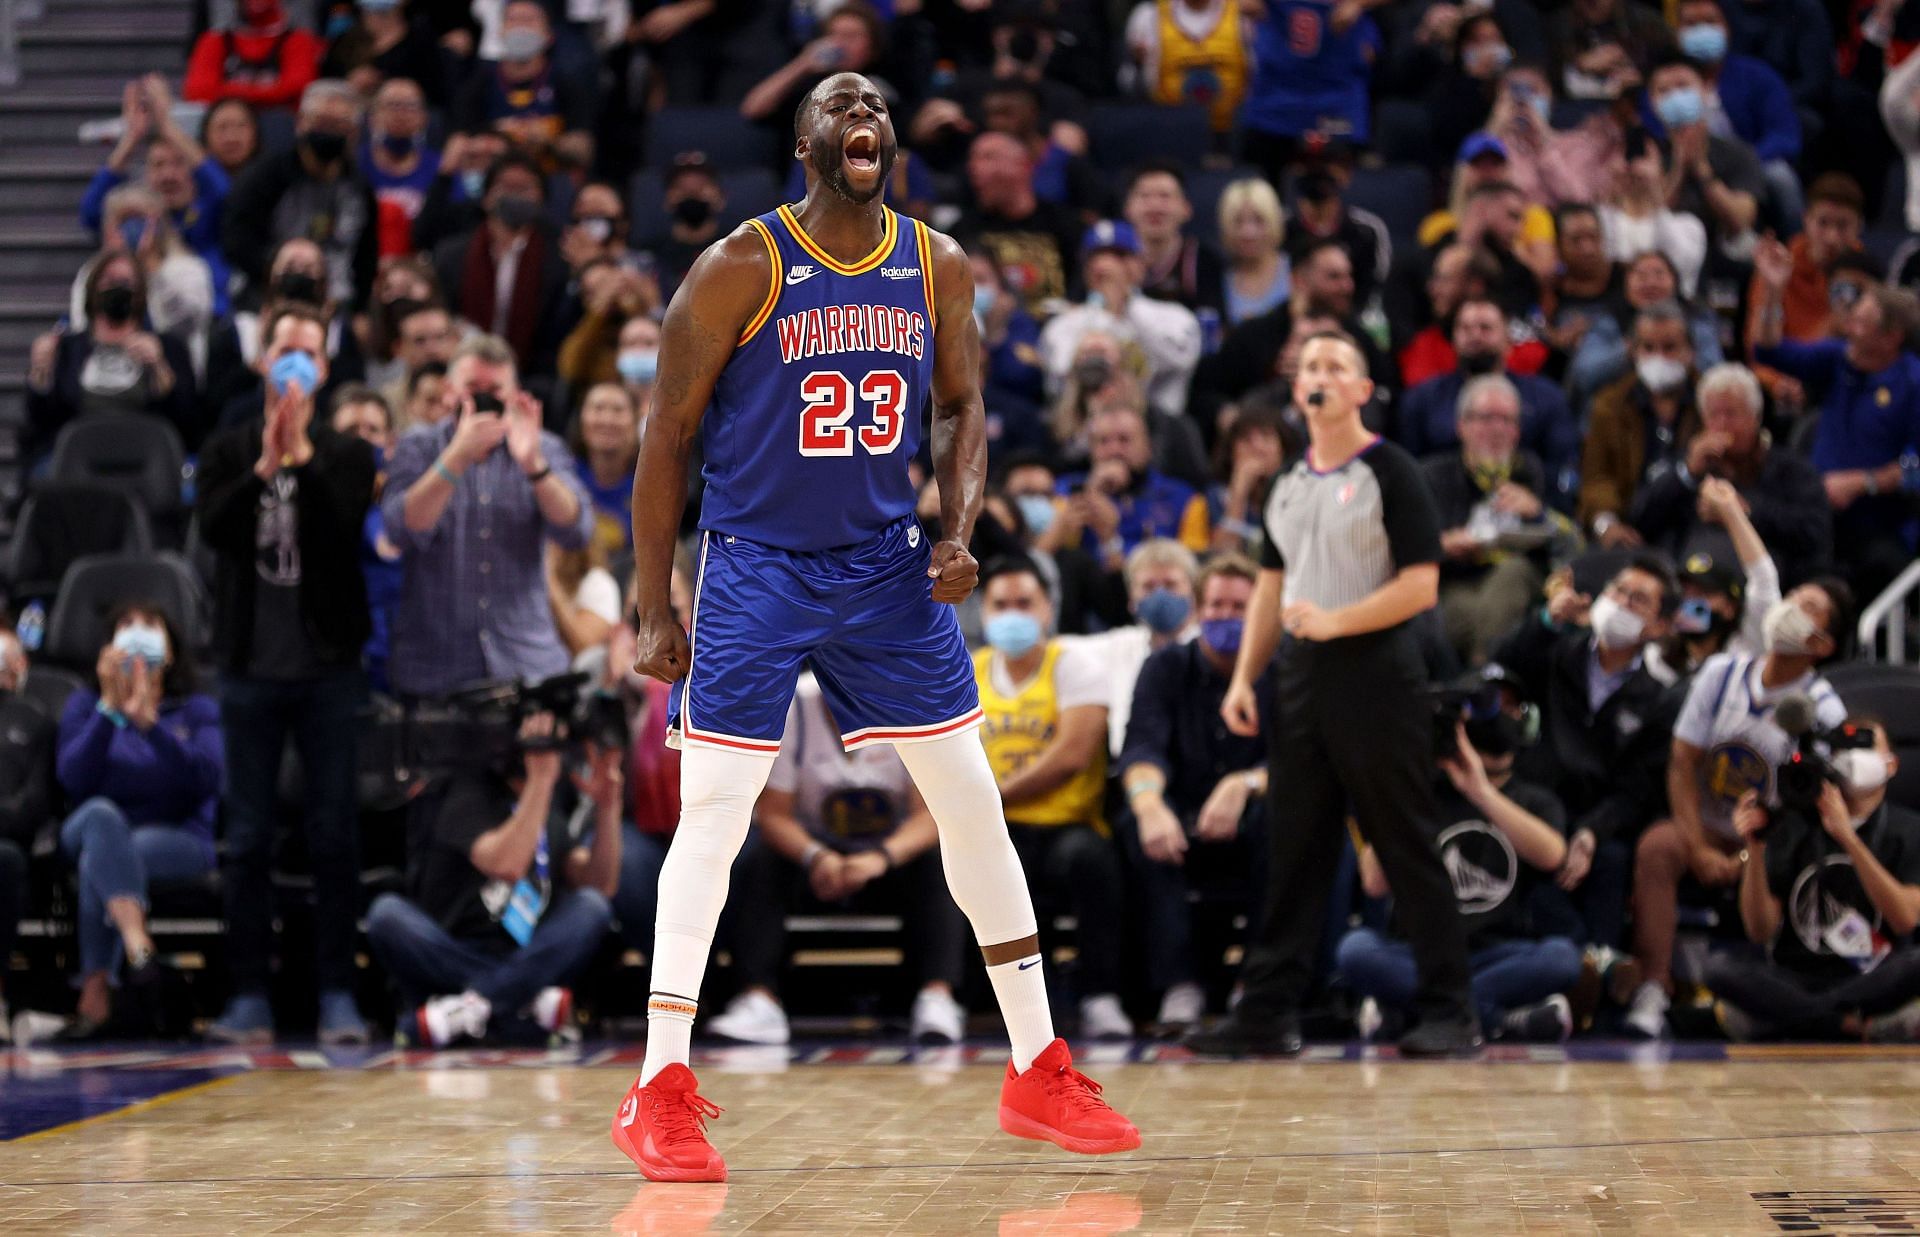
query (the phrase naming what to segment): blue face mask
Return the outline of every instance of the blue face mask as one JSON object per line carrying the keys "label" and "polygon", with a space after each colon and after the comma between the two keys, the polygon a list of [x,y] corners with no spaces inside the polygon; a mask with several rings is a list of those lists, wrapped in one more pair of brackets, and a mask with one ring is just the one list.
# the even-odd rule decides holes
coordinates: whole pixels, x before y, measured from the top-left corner
{"label": "blue face mask", "polygon": [[658,364],[658,350],[633,350],[620,352],[616,359],[616,368],[624,382],[635,385],[651,383],[656,376]]}
{"label": "blue face mask", "polygon": [[1201,639],[1207,647],[1218,653],[1231,655],[1237,653],[1241,643],[1244,627],[1244,620],[1240,618],[1204,619],[1201,624]]}
{"label": "blue face mask", "polygon": [[483,170],[467,170],[460,173],[460,184],[465,197],[470,200],[478,200],[484,193],[486,174]]}
{"label": "blue face mask", "polygon": [[997,300],[997,291],[990,286],[986,285],[975,285],[974,312],[976,317],[983,320],[991,311]]}
{"label": "blue face mask", "polygon": [[114,649],[127,657],[154,665],[160,665],[166,661],[166,642],[164,632],[158,628],[141,622],[132,622],[115,634],[113,642]]}
{"label": "blue face mask", "polygon": [[268,379],[275,395],[284,395],[290,387],[296,387],[305,395],[312,395],[318,386],[317,366],[313,357],[304,351],[290,351],[283,354],[273,363],[268,372]]}
{"label": "blue face mask", "polygon": [[1189,599],[1165,589],[1157,589],[1144,598],[1135,609],[1141,621],[1153,632],[1163,635],[1178,631],[1185,623],[1191,611],[1191,603]]}
{"label": "blue face mask", "polygon": [[121,235],[128,251],[137,252],[140,248],[146,233],[148,223],[147,218],[136,216],[122,220],[120,227]]}
{"label": "blue face mask", "polygon": [[1690,86],[1667,93],[1656,100],[1655,110],[1662,123],[1670,129],[1699,123],[1704,117],[1704,100],[1700,91]]}
{"label": "blue face mask", "polygon": [[1679,43],[1683,52],[1691,58],[1709,63],[1717,63],[1724,59],[1728,48],[1728,34],[1724,27],[1710,24],[1697,24],[1684,27],[1679,31]]}
{"label": "blue face mask", "polygon": [[984,634],[989,644],[997,651],[1008,657],[1017,657],[1029,651],[1041,640],[1042,632],[1037,619],[1025,612],[1007,611],[988,617],[983,624]]}
{"label": "blue face mask", "polygon": [[1044,495],[1031,494],[1020,496],[1014,501],[1030,534],[1036,537],[1043,535],[1051,528],[1055,518],[1055,508],[1051,499]]}

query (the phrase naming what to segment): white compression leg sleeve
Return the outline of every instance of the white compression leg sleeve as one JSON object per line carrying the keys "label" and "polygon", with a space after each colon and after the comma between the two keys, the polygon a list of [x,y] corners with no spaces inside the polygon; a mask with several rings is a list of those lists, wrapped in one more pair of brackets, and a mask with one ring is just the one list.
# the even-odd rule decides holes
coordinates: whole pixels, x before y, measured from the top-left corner
{"label": "white compression leg sleeve", "polygon": [[[998,787],[977,733],[972,730],[935,740],[895,746],[934,818],[939,832],[942,863],[954,901],[967,917],[982,947],[1023,940],[1037,934],[1036,915],[1018,855],[1008,834]],[[1010,1035],[1015,1069],[1023,1072],[1054,1038],[1038,952],[987,968]]]}
{"label": "white compression leg sleeve", "polygon": [[668,1064],[688,1062],[693,1017],[717,922],[728,896],[731,866],[749,831],[752,809],[772,769],[773,756],[688,746],[681,756],[681,817],[660,873],[651,978],[646,1055],[641,1073],[642,1085]]}

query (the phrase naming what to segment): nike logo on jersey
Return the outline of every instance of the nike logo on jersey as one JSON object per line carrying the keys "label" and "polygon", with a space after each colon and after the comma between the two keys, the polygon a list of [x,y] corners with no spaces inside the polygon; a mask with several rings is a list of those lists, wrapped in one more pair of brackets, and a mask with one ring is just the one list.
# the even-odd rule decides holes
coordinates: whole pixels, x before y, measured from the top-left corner
{"label": "nike logo on jersey", "polygon": [[802,283],[819,273],[819,267],[808,265],[797,265],[789,268],[785,276],[785,284],[792,285]]}
{"label": "nike logo on jersey", "polygon": [[631,1094],[623,1104],[619,1114],[620,1124],[624,1127],[630,1127],[636,1118],[637,1112],[637,1101]]}

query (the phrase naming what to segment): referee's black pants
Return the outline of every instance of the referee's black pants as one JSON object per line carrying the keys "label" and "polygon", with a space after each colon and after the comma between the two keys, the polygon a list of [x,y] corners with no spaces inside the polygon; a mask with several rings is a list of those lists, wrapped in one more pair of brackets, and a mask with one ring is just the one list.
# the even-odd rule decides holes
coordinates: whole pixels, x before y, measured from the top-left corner
{"label": "referee's black pants", "polygon": [[1412,632],[1405,627],[1323,643],[1285,639],[1278,658],[1269,730],[1269,836],[1272,850],[1267,915],[1257,938],[1249,940],[1241,1010],[1257,1017],[1297,1012],[1307,994],[1342,845],[1349,807],[1382,865],[1414,952],[1420,979],[1411,1010],[1424,1018],[1467,1016],[1472,1009],[1465,933],[1450,879],[1438,854],[1432,725],[1424,664]]}

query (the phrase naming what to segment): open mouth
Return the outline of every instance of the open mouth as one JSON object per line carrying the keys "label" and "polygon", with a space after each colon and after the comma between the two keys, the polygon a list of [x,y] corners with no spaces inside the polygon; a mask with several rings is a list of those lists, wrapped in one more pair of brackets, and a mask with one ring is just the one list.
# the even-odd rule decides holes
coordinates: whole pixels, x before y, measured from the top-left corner
{"label": "open mouth", "polygon": [[880,157],[880,140],[876,129],[869,125],[860,125],[849,130],[843,142],[843,155],[849,168],[854,171],[864,173],[877,171]]}

